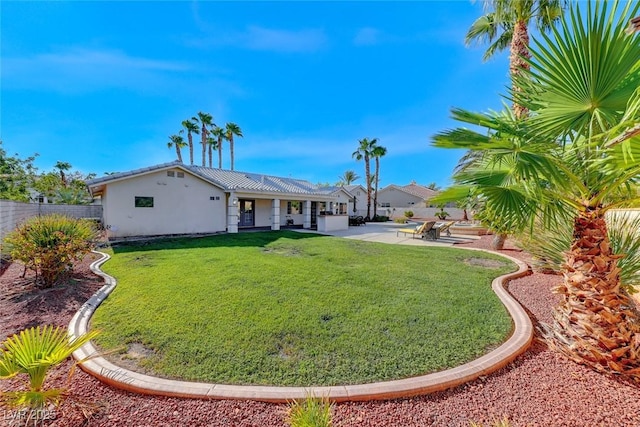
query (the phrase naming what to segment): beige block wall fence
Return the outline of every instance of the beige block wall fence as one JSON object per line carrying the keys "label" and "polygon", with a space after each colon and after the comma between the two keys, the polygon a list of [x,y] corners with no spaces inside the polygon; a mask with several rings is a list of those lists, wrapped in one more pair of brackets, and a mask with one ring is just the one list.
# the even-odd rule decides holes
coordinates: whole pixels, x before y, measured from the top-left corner
{"label": "beige block wall fence", "polygon": [[56,213],[64,214],[76,218],[93,218],[98,220],[102,218],[102,206],[98,205],[66,205],[26,203],[4,200],[0,200],[0,241],[20,223],[29,218],[35,216]]}
{"label": "beige block wall fence", "polygon": [[64,214],[76,218],[89,218],[102,219],[102,205],[68,205],[27,203],[5,200],[0,200],[0,232],[5,233],[14,229],[16,225],[28,218],[34,216],[56,213]]}

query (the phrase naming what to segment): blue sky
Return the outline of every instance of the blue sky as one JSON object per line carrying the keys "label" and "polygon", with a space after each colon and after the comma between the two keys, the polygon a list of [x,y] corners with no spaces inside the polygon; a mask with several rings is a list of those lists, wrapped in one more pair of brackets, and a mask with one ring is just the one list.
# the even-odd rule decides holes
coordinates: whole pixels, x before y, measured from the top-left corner
{"label": "blue sky", "polygon": [[[486,63],[481,61],[485,46],[465,47],[464,36],[471,23],[482,13],[482,2],[458,1],[334,2],[215,2],[211,1],[65,2],[1,2],[1,90],[0,135],[5,151],[25,157],[39,152],[36,164],[43,171],[51,170],[56,161],[70,162],[75,170],[98,173],[124,171],[175,160],[175,151],[167,149],[168,136],[181,130],[180,122],[202,111],[210,113],[218,126],[233,121],[243,129],[244,137],[235,140],[235,170],[301,178],[316,182],[334,182],[348,169],[364,176],[364,165],[351,158],[360,138],[376,138],[389,152],[381,161],[381,185],[435,182],[444,187],[449,182],[451,171],[463,152],[431,148],[429,139],[437,132],[457,126],[449,117],[452,106],[479,111],[500,109],[508,81],[508,51]],[[229,168],[229,153],[225,150],[223,167]]]}

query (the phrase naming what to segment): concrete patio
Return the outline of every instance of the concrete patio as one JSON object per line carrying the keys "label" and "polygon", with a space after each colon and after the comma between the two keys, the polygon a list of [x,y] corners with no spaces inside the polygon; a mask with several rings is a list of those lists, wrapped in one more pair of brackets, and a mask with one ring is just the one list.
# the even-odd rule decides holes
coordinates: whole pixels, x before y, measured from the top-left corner
{"label": "concrete patio", "polygon": [[[410,235],[403,235],[397,236],[396,229],[412,227],[420,223],[413,223],[401,224],[390,222],[381,223],[369,222],[365,225],[359,226],[350,226],[348,230],[344,230],[322,233],[323,234],[352,239],[393,244],[399,244],[419,246],[452,246],[457,243],[469,242],[480,238],[479,236],[459,235],[452,234],[451,236],[442,235],[438,240],[431,240],[414,237]],[[298,229],[294,231],[302,232],[319,233],[314,230]]]}

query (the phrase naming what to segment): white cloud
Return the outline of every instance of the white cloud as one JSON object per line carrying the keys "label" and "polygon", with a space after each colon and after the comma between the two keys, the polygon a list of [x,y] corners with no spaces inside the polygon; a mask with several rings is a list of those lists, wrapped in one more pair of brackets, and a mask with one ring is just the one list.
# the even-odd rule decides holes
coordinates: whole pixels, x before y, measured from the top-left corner
{"label": "white cloud", "polygon": [[379,43],[380,41],[381,32],[374,28],[369,27],[365,27],[360,29],[356,34],[353,40],[353,44],[357,46],[369,46],[374,45]]}
{"label": "white cloud", "polygon": [[316,51],[322,48],[326,43],[326,36],[322,30],[314,29],[307,29],[295,31],[273,29],[269,29],[256,26],[250,26],[245,34],[246,46],[251,49],[272,51],[289,52],[303,52]]}
{"label": "white cloud", "polygon": [[217,34],[202,38],[192,39],[187,42],[189,45],[199,47],[207,47],[230,46],[251,50],[264,51],[269,51],[281,53],[302,53],[315,52],[324,48],[327,44],[327,37],[325,33],[322,29],[306,29],[296,30],[274,29],[257,26],[248,26],[243,32],[229,32],[225,34]]}
{"label": "white cloud", "polygon": [[120,50],[96,49],[74,47],[56,52],[40,54],[28,57],[3,59],[3,79],[6,87],[35,88],[45,88],[65,92],[84,92],[102,88],[124,87],[131,88],[147,87],[158,83],[157,79],[168,73],[177,73],[189,70],[189,64],[176,61],[158,60],[130,55]]}

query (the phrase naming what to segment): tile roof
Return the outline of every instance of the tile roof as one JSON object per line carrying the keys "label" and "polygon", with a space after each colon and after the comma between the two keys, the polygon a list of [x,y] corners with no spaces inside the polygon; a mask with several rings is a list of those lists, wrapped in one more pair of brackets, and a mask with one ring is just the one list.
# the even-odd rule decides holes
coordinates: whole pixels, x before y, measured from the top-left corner
{"label": "tile roof", "polygon": [[186,165],[175,161],[168,163],[161,164],[125,172],[113,174],[86,181],[86,185],[90,187],[133,176],[173,167],[179,167],[227,191],[244,191],[277,193],[323,195],[330,195],[332,191],[318,186],[308,181],[304,180],[228,170],[211,168],[193,165]]}
{"label": "tile roof", "polygon": [[330,194],[330,191],[304,180],[251,173],[218,169],[192,165],[193,166],[184,166],[189,170],[207,180],[217,184],[229,191],[247,190],[251,191],[280,193],[303,194]]}
{"label": "tile roof", "polygon": [[438,194],[438,191],[432,189],[415,183],[411,183],[411,184],[399,187],[408,193],[426,200]]}

